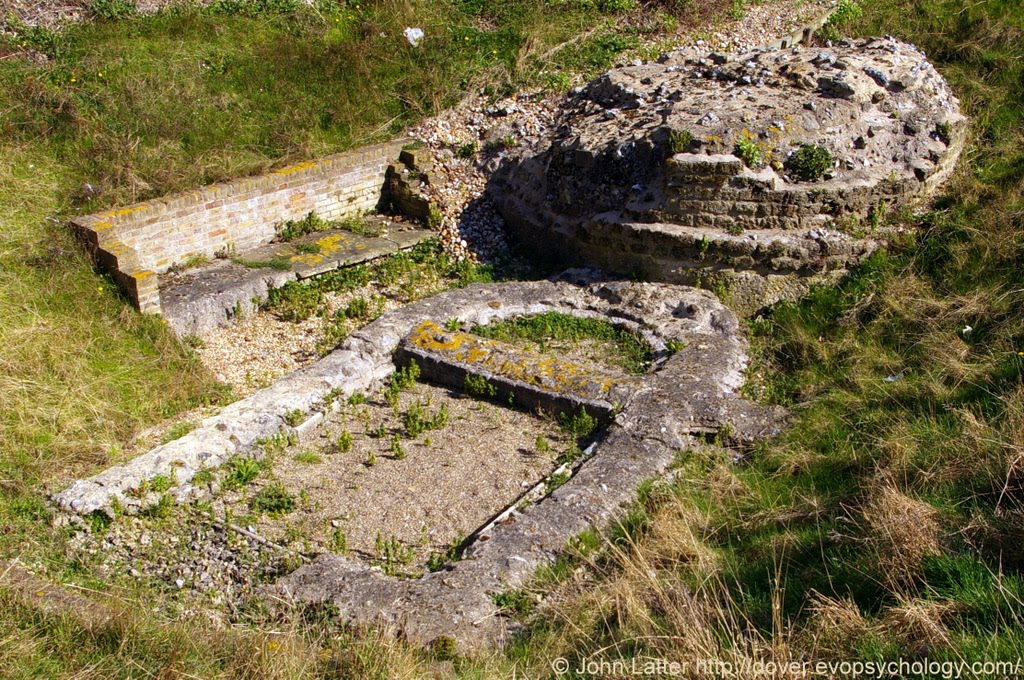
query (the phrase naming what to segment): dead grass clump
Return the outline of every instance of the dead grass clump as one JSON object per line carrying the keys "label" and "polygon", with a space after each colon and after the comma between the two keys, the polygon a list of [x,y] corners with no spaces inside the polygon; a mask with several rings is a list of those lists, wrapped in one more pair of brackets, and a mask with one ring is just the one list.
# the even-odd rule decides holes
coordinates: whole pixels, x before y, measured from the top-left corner
{"label": "dead grass clump", "polygon": [[905,649],[915,654],[926,655],[936,650],[949,648],[951,644],[950,633],[943,621],[958,609],[953,603],[901,598],[898,605],[887,609],[881,624],[885,632],[899,640]]}
{"label": "dead grass clump", "polygon": [[872,547],[878,572],[893,590],[901,591],[918,577],[923,561],[927,558],[941,553],[942,531],[937,510],[927,503],[910,497],[888,483],[882,483],[881,487],[874,490],[862,510],[863,527],[866,531],[868,544]]}
{"label": "dead grass clump", "polygon": [[675,569],[685,564],[699,575],[709,576],[718,572],[719,566],[719,556],[703,539],[709,530],[707,516],[686,500],[680,499],[663,508],[655,514],[642,548],[647,555],[647,561],[658,566]]}
{"label": "dead grass clump", "polygon": [[[720,557],[703,539],[710,530],[708,515],[686,498],[673,498],[651,511],[651,521],[642,537],[607,543],[597,557],[573,574],[572,595],[556,599],[549,598],[539,614],[545,623],[544,632],[531,636],[531,662],[546,674],[549,662],[558,657],[604,661],[627,659],[669,659],[690,664],[724,662],[732,664],[739,677],[744,677],[741,668],[756,668],[755,662],[789,663],[793,658],[789,648],[789,633],[780,616],[775,617],[777,630],[770,639],[757,630],[720,576]],[[781,598],[775,597],[776,612],[781,611]],[[717,673],[711,664],[706,674]]]}
{"label": "dead grass clump", "polygon": [[959,331],[950,326],[947,326],[927,333],[922,337],[918,346],[921,353],[929,358],[929,369],[938,373],[947,381],[954,382],[964,380],[970,373],[970,366],[967,361],[971,350]]}
{"label": "dead grass clump", "polygon": [[832,598],[819,593],[813,593],[809,608],[810,614],[808,622],[800,634],[800,646],[809,650],[816,657],[829,656],[836,658],[856,658],[859,643],[867,637],[875,632],[875,625],[864,616],[856,604],[849,598]]}

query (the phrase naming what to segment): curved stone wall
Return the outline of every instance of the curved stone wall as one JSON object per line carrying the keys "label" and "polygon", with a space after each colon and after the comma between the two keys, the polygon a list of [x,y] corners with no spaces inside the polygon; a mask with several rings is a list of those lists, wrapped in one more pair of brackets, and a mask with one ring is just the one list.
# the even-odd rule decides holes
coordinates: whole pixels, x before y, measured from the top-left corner
{"label": "curved stone wall", "polygon": [[[716,285],[731,293],[733,306],[745,312],[803,293],[810,281],[830,280],[873,251],[878,243],[862,221],[879,222],[883,212],[915,205],[950,175],[962,148],[967,123],[949,87],[917,48],[886,38],[842,43],[829,50],[804,47],[760,49],[734,57],[685,51],[672,53],[653,63],[615,69],[568,96],[557,132],[510,159],[497,173],[488,188],[514,231],[538,248],[616,271],[640,273],[656,280]],[[797,161],[805,146],[824,150],[819,175],[800,173]]]}

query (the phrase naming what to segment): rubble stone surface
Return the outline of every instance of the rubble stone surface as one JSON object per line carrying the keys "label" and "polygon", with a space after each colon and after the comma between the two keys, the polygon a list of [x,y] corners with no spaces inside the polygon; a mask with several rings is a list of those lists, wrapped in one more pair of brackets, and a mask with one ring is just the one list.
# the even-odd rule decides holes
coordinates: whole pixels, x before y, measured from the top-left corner
{"label": "rubble stone surface", "polygon": [[[658,62],[616,68],[577,90],[566,101],[553,133],[510,155],[488,185],[488,192],[516,234],[541,250],[620,272],[639,272],[652,279],[685,283],[718,284],[738,311],[750,312],[784,298],[798,297],[810,282],[833,279],[878,247],[873,237],[843,229],[866,218],[915,204],[949,176],[962,149],[966,122],[948,85],[917,48],[889,38],[875,38],[820,48],[757,49],[735,56],[687,49],[669,53]],[[828,162],[820,177],[798,173],[794,162],[803,147],[826,149]]]}

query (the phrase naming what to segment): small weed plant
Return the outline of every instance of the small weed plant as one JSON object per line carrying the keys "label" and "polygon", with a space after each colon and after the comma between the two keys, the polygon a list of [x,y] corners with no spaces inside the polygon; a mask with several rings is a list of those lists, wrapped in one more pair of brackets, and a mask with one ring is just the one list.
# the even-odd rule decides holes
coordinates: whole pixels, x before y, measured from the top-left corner
{"label": "small weed plant", "polygon": [[804,181],[814,181],[822,179],[833,167],[833,157],[830,151],[823,147],[811,144],[806,144],[801,146],[791,156],[787,164],[792,174]]}

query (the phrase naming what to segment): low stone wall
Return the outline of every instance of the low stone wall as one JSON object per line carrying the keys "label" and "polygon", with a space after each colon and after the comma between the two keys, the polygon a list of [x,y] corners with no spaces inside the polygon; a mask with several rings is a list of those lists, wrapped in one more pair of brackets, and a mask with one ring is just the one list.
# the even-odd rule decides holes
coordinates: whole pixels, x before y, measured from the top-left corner
{"label": "low stone wall", "polygon": [[[149,483],[159,475],[170,483],[167,492],[180,501],[208,497],[219,490],[218,469],[234,455],[260,455],[259,444],[270,437],[286,435],[301,439],[318,429],[327,410],[357,390],[363,391],[395,370],[395,354],[404,340],[423,332],[425,319],[447,319],[469,328],[528,314],[558,312],[588,318],[598,317],[637,330],[656,352],[652,373],[631,378],[638,381],[587,458],[575,464],[561,486],[527,506],[511,508],[476,532],[462,559],[417,579],[392,578],[377,568],[341,555],[323,554],[266,589],[275,600],[332,605],[342,620],[358,625],[386,624],[408,639],[424,644],[450,637],[467,650],[508,639],[507,621],[494,603],[495,594],[525,585],[539,566],[552,562],[581,531],[610,525],[635,499],[639,485],[667,471],[681,450],[699,448],[707,438],[717,437],[727,446],[748,446],[779,431],[786,412],[746,401],[738,393],[748,358],[737,317],[706,291],[662,284],[595,280],[596,272],[577,270],[564,273],[558,280],[478,285],[446,292],[394,310],[353,334],[339,348],[315,364],[282,378],[270,387],[226,407],[185,436],[88,479],[80,480],[52,498],[61,511],[74,514],[136,512],[160,502],[163,496]],[[476,362],[462,363],[478,377],[494,376]],[[306,421],[294,426],[296,412],[301,412]],[[607,393],[617,400],[614,386]]]}
{"label": "low stone wall", "polygon": [[462,391],[469,376],[481,377],[494,392],[491,397],[518,407],[554,415],[578,413],[582,410],[607,423],[614,417],[617,406],[626,402],[639,386],[639,381],[622,374],[583,365],[469,333],[446,331],[435,321],[425,320],[400,344],[395,361],[405,366],[415,362],[420,368],[425,379]]}
{"label": "low stone wall", "polygon": [[160,295],[157,275],[193,256],[211,257],[223,250],[243,252],[271,241],[277,222],[301,218],[311,211],[328,220],[375,209],[381,200],[387,168],[396,161],[406,139],[400,139],[274,170],[270,173],[139,203],[131,206],[76,218],[70,224],[82,237],[99,265],[110,273],[140,311],[160,313]]}

